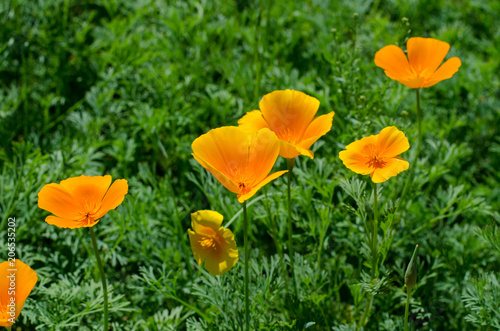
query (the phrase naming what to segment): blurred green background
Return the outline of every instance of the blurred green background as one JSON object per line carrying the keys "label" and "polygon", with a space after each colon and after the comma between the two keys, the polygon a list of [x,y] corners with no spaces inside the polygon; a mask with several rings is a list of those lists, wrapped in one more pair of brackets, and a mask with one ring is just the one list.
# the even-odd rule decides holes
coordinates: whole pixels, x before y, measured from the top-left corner
{"label": "blurred green background", "polygon": [[[242,1],[220,0],[191,1],[119,0],[7,0],[0,3],[0,212],[2,216],[0,246],[6,247],[6,217],[17,217],[17,257],[32,266],[40,277],[16,324],[23,330],[89,330],[101,328],[102,294],[88,229],[59,229],[44,222],[47,213],[37,208],[37,194],[43,185],[73,176],[107,174],[128,180],[130,188],[123,204],[103,218],[95,228],[112,292],[111,319],[114,330],[235,330],[241,327],[243,306],[242,262],[223,277],[214,278],[196,266],[187,238],[191,212],[202,209],[218,210],[229,221],[241,208],[237,200],[192,158],[190,145],[195,138],[213,128],[233,124],[248,111],[257,109],[261,96],[278,89],[298,89],[321,100],[319,114],[336,111],[332,130],[313,146],[315,159],[299,158],[294,172],[293,207],[300,297],[291,299],[279,256],[286,253],[286,210],[280,192],[285,192],[285,180],[279,179],[259,192],[250,209],[253,267],[252,328],[266,330],[354,330],[365,303],[368,248],[364,243],[360,207],[370,199],[370,178],[349,172],[337,157],[346,144],[393,124],[406,133],[413,147],[416,141],[415,93],[387,77],[373,62],[376,51],[389,43],[404,47],[409,36],[434,37],[452,45],[447,58],[458,55],[463,65],[452,78],[422,91],[424,141],[408,198],[394,217],[393,231],[383,232],[386,258],[367,330],[402,330],[405,297],[403,275],[415,244],[419,244],[419,278],[411,303],[410,325],[422,330],[491,330],[500,328],[500,240],[496,226],[500,221],[500,139],[497,131],[500,124],[500,2],[483,0],[361,1]],[[390,219],[407,174],[403,173],[382,184],[382,218]],[[243,247],[241,216],[230,227]],[[287,168],[280,158],[275,169]],[[413,149],[401,156],[411,160]]]}

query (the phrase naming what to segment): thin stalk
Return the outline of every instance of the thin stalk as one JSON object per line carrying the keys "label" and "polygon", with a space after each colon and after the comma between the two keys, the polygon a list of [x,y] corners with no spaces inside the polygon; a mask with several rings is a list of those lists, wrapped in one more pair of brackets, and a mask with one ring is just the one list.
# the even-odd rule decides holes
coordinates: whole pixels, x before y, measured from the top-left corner
{"label": "thin stalk", "polygon": [[415,168],[416,168],[418,158],[419,154],[422,137],[422,132],[421,128],[422,116],[420,105],[420,88],[415,89],[416,93],[417,108],[418,132],[418,138],[417,142],[416,151],[410,165],[410,170],[407,178],[405,184],[404,188],[400,197],[400,204],[403,203],[404,199],[409,187],[409,185],[413,178]]}
{"label": "thin stalk", "polygon": [[404,331],[408,331],[408,324],[409,310],[409,306],[411,295],[411,289],[407,287],[407,296],[405,308],[404,326]]}
{"label": "thin stalk", "polygon": [[108,296],[106,278],[104,271],[103,266],[98,249],[94,231],[93,227],[89,227],[93,245],[99,270],[100,271],[103,293],[104,306],[103,325],[103,330],[106,331],[108,330]]}
{"label": "thin stalk", "polygon": [[293,232],[292,227],[292,221],[291,198],[291,175],[295,159],[287,159],[287,165],[288,171],[287,175],[288,179],[287,184],[287,189],[288,211],[288,240],[289,252],[291,267],[291,275],[294,291],[295,297],[299,296],[298,295],[297,286],[295,278],[294,265],[294,253],[292,236]]}
{"label": "thin stalk", "polygon": [[377,262],[378,258],[377,249],[377,243],[378,221],[378,214],[377,191],[377,184],[373,182],[374,196],[374,202],[373,207],[374,215],[372,231],[372,280],[374,279],[377,273]]}
{"label": "thin stalk", "polygon": [[11,331],[12,330],[12,326],[7,326],[6,329],[7,331]]}
{"label": "thin stalk", "polygon": [[244,226],[244,249],[245,253],[244,274],[244,282],[245,304],[245,329],[248,331],[250,330],[249,321],[249,252],[248,233],[248,229],[247,210],[246,201],[243,202]]}

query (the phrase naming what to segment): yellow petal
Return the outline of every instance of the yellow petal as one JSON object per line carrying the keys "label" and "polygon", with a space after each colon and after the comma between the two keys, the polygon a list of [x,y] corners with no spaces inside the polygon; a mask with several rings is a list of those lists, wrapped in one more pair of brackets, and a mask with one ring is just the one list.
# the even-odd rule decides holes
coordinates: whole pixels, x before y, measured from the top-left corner
{"label": "yellow petal", "polygon": [[307,127],[313,119],[319,107],[320,103],[317,99],[299,91],[291,90],[286,90],[282,91],[275,91],[264,96],[259,104],[262,114],[270,129],[275,132],[279,139],[288,142],[297,143],[303,135]]}
{"label": "yellow petal", "polygon": [[451,78],[458,70],[461,65],[461,60],[457,57],[453,57],[448,60],[431,75],[423,85],[422,87],[429,87],[434,85],[443,80]]}
{"label": "yellow petal", "polygon": [[[209,210],[201,210],[191,214],[191,226],[194,231],[198,233],[205,233],[205,228],[209,228],[216,232],[221,226],[223,220],[223,216],[219,213],[215,211]],[[212,234],[212,232],[206,234]]]}
{"label": "yellow petal", "polygon": [[57,216],[67,219],[77,219],[81,217],[82,210],[80,205],[74,197],[64,188],[58,184],[52,183],[44,186],[38,194],[38,204],[39,208],[46,210]]}
{"label": "yellow petal", "polygon": [[247,193],[242,195],[238,195],[237,198],[240,203],[242,203],[250,198],[255,195],[257,191],[268,183],[282,175],[287,172],[289,171],[287,170],[283,171],[279,171],[272,174],[267,177],[257,185],[252,188],[252,190]]}
{"label": "yellow petal", "polygon": [[247,178],[253,178],[253,184],[258,183],[265,179],[273,167],[279,154],[280,146],[280,142],[275,133],[266,128],[260,130],[252,136],[248,159],[248,165],[245,173]]}
{"label": "yellow petal", "polygon": [[373,170],[373,168],[368,166],[368,159],[362,154],[356,150],[344,150],[339,153],[339,157],[343,162],[346,167],[354,172],[359,174],[364,175],[370,174]]}
{"label": "yellow petal", "polygon": [[95,218],[99,219],[111,210],[119,206],[123,201],[125,196],[128,192],[128,184],[127,180],[123,179],[118,179],[114,181],[114,182],[106,193],[101,203],[101,207],[99,211],[95,216]]}
{"label": "yellow petal", "polygon": [[418,76],[428,78],[435,72],[444,59],[450,48],[448,43],[431,38],[425,38],[417,37],[415,38],[410,38],[407,43],[407,49],[410,66]]}
{"label": "yellow petal", "polygon": [[373,171],[370,176],[374,183],[379,183],[384,182],[391,177],[395,176],[401,172],[407,170],[409,167],[409,163],[405,160],[399,157],[395,157],[385,160],[387,162],[383,168],[378,168]]}
{"label": "yellow petal", "polygon": [[399,130],[396,127],[392,126],[383,129],[378,136],[377,143],[379,147],[379,156],[384,157],[391,158],[396,156],[408,150],[410,146],[408,140],[403,132]]}
{"label": "yellow petal", "polygon": [[270,128],[262,115],[262,112],[258,110],[253,110],[255,111],[247,112],[242,118],[238,120],[238,127],[250,134],[252,134],[258,131],[263,128]]}
{"label": "yellow petal", "polygon": [[300,141],[299,146],[307,150],[311,147],[314,142],[315,142],[321,137],[330,131],[332,126],[333,117],[335,113],[332,111],[330,113],[316,117],[310,124],[306,130],[301,142]]}
{"label": "yellow petal", "polygon": [[384,47],[376,53],[375,58],[375,64],[385,70],[385,74],[391,79],[407,81],[416,78],[416,75],[412,71],[409,63],[407,58],[402,49],[394,45],[389,45]]}
{"label": "yellow petal", "polygon": [[249,148],[251,136],[240,128],[228,126],[210,130],[208,133],[196,138],[192,145],[193,155],[197,161],[201,160],[210,165],[216,170],[232,180],[241,174],[241,171],[247,167]]}

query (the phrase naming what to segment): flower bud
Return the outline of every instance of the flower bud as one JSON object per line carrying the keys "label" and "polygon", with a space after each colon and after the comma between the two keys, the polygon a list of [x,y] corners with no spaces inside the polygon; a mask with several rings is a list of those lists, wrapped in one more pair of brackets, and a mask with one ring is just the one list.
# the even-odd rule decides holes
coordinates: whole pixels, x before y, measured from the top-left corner
{"label": "flower bud", "polygon": [[418,248],[418,244],[416,246],[411,259],[408,265],[405,275],[405,286],[411,291],[415,285],[417,280],[417,272],[418,274],[417,268],[416,253]]}

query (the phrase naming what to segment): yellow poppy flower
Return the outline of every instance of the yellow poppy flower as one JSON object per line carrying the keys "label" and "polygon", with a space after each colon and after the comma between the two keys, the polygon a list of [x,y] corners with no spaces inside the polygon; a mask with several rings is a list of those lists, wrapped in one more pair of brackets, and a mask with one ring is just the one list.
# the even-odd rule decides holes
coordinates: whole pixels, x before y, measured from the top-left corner
{"label": "yellow poppy flower", "polygon": [[193,157],[206,169],[214,175],[219,182],[232,192],[237,194],[238,201],[242,203],[253,196],[260,188],[288,171],[278,171],[268,176],[274,165],[279,153],[279,142],[275,134],[267,129],[263,129],[253,134],[249,134],[237,127],[228,127],[214,129],[199,137],[192,143]]}
{"label": "yellow poppy flower", "polygon": [[19,315],[29,294],[30,294],[38,279],[36,272],[27,265],[16,258],[15,262],[7,261],[0,263],[0,326],[7,327],[11,327]]}
{"label": "yellow poppy flower", "polygon": [[238,121],[239,127],[249,133],[253,133],[262,128],[268,128],[275,133],[280,141],[280,156],[287,158],[293,158],[299,155],[304,155],[308,156],[312,159],[314,156],[313,152],[309,149],[317,140],[331,129],[334,112],[316,117],[315,116],[320,104],[319,100],[302,92],[288,89],[283,91],[279,90],[265,95],[259,103],[260,110],[256,110],[249,112]]}
{"label": "yellow poppy flower", "polygon": [[108,175],[104,176],[83,176],[70,178],[62,181],[59,184],[53,183],[45,185],[38,194],[38,205],[40,208],[48,211],[55,215],[48,216],[45,220],[48,223],[59,227],[66,228],[92,227],[109,211],[120,205],[128,191],[128,185],[126,179],[118,179],[111,185],[112,178]]}
{"label": "yellow poppy flower", "polygon": [[346,146],[346,150],[340,152],[339,157],[347,168],[359,174],[365,175],[369,174],[374,183],[381,183],[409,168],[409,163],[397,155],[409,150],[409,142],[403,132],[399,131],[395,126],[384,128],[379,134],[365,137]]}
{"label": "yellow poppy flower", "polygon": [[193,230],[188,229],[188,232],[192,250],[196,261],[200,265],[205,262],[204,266],[211,275],[221,275],[227,272],[235,265],[238,260],[238,252],[233,233],[229,230],[221,226],[223,220],[223,216],[217,212],[209,210],[202,210],[191,214],[191,226]]}
{"label": "yellow poppy flower", "polygon": [[375,54],[375,64],[384,69],[387,76],[411,88],[426,88],[432,86],[441,81],[452,77],[458,70],[461,65],[461,60],[457,57],[451,58],[441,65],[442,62],[450,48],[449,44],[445,42],[430,38],[425,38],[417,37],[408,39],[407,46],[408,60],[402,49],[394,45],[385,46]]}

